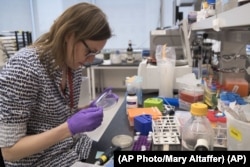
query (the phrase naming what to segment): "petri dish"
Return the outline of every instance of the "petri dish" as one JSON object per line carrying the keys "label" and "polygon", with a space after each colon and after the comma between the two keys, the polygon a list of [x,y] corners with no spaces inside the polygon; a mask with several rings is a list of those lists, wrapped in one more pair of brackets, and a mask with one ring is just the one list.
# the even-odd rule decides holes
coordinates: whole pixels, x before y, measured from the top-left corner
{"label": "petri dish", "polygon": [[116,105],[119,99],[119,97],[114,93],[113,93],[111,88],[106,88],[108,89],[105,89],[101,95],[95,100],[93,104],[95,105],[93,106],[102,107],[106,110],[111,108]]}
{"label": "petri dish", "polygon": [[120,135],[114,136],[112,139],[112,144],[115,146],[117,146],[123,149],[123,148],[127,148],[131,146],[133,142],[133,138],[131,136],[122,134]]}

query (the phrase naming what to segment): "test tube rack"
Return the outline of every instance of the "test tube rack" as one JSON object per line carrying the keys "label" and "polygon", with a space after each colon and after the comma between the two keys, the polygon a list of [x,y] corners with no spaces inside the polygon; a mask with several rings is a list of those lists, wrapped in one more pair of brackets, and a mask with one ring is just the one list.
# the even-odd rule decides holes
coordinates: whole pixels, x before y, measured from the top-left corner
{"label": "test tube rack", "polygon": [[180,144],[180,125],[178,121],[177,122],[175,116],[168,115],[166,116],[162,116],[157,119],[153,120],[152,125],[152,131],[153,143],[156,145],[162,145],[169,144],[167,145],[174,144]]}
{"label": "test tube rack", "polygon": [[222,126],[217,126],[213,128],[214,132],[214,147],[228,148],[227,147],[227,128]]}

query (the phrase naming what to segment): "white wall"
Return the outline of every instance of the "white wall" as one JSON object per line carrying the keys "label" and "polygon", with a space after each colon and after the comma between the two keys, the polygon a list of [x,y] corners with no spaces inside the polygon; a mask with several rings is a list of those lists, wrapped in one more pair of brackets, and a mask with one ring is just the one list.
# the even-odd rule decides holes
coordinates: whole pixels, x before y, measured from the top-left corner
{"label": "white wall", "polygon": [[48,0],[37,0],[33,1],[31,0],[33,9],[30,9],[33,11],[34,17],[33,24],[34,22],[34,31],[33,35],[35,39],[41,35],[42,34],[48,31],[50,27],[53,23],[54,21],[61,13],[63,11],[62,2],[61,0],[52,0],[54,1]]}
{"label": "white wall", "polygon": [[[173,4],[174,0],[103,0],[0,0],[0,33],[5,30],[17,30],[32,31],[33,41],[49,29],[54,20],[67,8],[72,5],[81,2],[89,2],[97,5],[107,14],[108,20],[115,36],[110,39],[104,48],[126,48],[128,44],[128,40],[132,40],[133,46],[135,48],[149,48],[149,39],[150,31],[155,29],[161,26],[166,27],[173,25]],[[162,2],[164,11],[163,12],[163,20],[162,25],[160,23],[160,14],[161,2]]]}
{"label": "white wall", "polygon": [[[135,48],[149,48],[149,35],[150,30],[153,30],[160,26],[159,20],[160,18],[160,0],[125,0],[127,1],[121,0],[117,0],[110,3],[110,0],[96,0],[96,5],[102,8],[107,15],[112,29],[115,36],[107,43],[106,48],[126,48],[128,44],[128,40],[132,40],[133,46]],[[163,0],[166,2],[165,5],[167,8],[166,26],[172,25],[172,11],[171,0]]]}
{"label": "white wall", "polygon": [[31,9],[33,12],[33,18],[32,22],[34,23],[33,31],[33,35],[34,39],[36,39],[41,35],[46,32],[49,31],[50,27],[60,14],[66,9],[72,5],[73,5],[80,2],[90,2],[87,0],[52,0],[30,0],[31,4]]}
{"label": "white wall", "polygon": [[32,23],[30,5],[30,0],[0,0],[0,33],[1,35],[2,31],[12,31],[21,30],[28,31],[32,31]]}

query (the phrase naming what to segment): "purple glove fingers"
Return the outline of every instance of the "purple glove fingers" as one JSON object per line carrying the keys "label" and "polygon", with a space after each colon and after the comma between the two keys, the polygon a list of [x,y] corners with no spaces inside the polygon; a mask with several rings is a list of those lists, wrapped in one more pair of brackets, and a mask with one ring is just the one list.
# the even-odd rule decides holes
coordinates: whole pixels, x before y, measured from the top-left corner
{"label": "purple glove fingers", "polygon": [[91,108],[83,109],[76,113],[67,120],[68,125],[70,132],[71,130],[72,135],[82,132],[87,132],[95,129],[100,126],[103,120],[103,109],[100,107],[93,107]]}

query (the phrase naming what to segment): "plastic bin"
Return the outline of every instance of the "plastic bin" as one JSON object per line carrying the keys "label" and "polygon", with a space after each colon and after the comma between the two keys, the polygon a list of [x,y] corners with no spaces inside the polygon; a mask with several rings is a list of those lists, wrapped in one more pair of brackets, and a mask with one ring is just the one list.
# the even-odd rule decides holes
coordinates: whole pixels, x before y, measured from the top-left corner
{"label": "plastic bin", "polygon": [[189,111],[192,103],[187,102],[180,99],[179,100],[179,108],[184,110]]}
{"label": "plastic bin", "polygon": [[196,86],[185,84],[181,84],[179,91],[178,97],[179,99],[179,108],[182,109],[189,111],[190,109],[191,104],[197,102],[203,102],[204,98],[204,89],[200,86]]}
{"label": "plastic bin", "polygon": [[[250,145],[249,143],[250,139],[250,135],[249,131],[250,127],[250,122],[244,122],[240,120],[235,119],[229,112],[224,112],[226,113],[227,123],[227,150],[250,150]],[[248,117],[248,119],[250,115],[249,113]]]}
{"label": "plastic bin", "polygon": [[236,93],[240,95],[242,97],[247,97],[248,95],[249,85],[247,81],[245,80],[247,79],[241,78],[226,78],[224,82],[224,86],[225,90],[230,91],[231,91],[236,88],[237,89]]}
{"label": "plastic bin", "polygon": [[199,102],[203,101],[203,96],[204,92],[200,90],[201,91],[195,91],[194,89],[194,91],[182,89],[181,91],[180,89],[179,98],[182,99],[182,100],[190,103]]}

